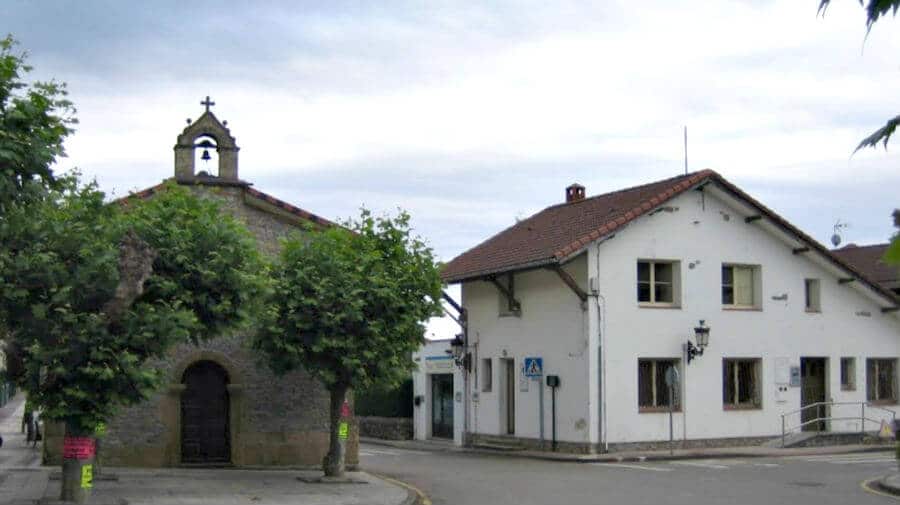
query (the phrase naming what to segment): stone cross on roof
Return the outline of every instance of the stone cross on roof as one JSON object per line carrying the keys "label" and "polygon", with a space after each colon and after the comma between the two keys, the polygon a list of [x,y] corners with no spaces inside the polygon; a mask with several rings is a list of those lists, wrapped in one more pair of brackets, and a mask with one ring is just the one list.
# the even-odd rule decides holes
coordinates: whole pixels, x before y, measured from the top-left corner
{"label": "stone cross on roof", "polygon": [[210,107],[215,105],[215,102],[211,101],[209,96],[207,95],[205,100],[200,102],[201,104],[205,106],[206,110],[206,112],[209,112],[210,108]]}

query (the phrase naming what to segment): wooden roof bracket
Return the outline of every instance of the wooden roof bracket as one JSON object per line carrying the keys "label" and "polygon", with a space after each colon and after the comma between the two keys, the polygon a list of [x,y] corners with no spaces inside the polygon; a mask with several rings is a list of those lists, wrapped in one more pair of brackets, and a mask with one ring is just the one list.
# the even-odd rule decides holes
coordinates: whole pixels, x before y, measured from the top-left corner
{"label": "wooden roof bracket", "polygon": [[881,312],[886,314],[889,313],[900,311],[900,306],[895,306],[891,307],[887,307],[881,308]]}
{"label": "wooden roof bracket", "polygon": [[445,291],[442,291],[442,299],[446,301],[450,306],[458,312],[458,316],[455,316],[445,309],[444,312],[460,326],[465,334],[467,327],[467,311]]}
{"label": "wooden roof bracket", "polygon": [[575,294],[580,299],[583,311],[586,307],[588,295],[577,283],[574,278],[559,265],[558,264],[546,267],[546,268],[555,272],[560,278]]}
{"label": "wooden roof bracket", "polygon": [[757,214],[758,215],[753,215],[745,217],[745,223],[751,223],[755,221],[759,220],[763,217],[761,215]]}
{"label": "wooden roof bracket", "polygon": [[849,277],[847,278],[839,278],[838,281],[839,284],[845,284],[850,283],[856,281],[856,278]]}
{"label": "wooden roof bracket", "polygon": [[793,248],[791,252],[795,255],[808,252],[810,251],[810,249],[808,246]]}
{"label": "wooden roof bracket", "polygon": [[514,280],[513,273],[507,273],[508,287],[503,285],[502,283],[498,281],[496,275],[492,275],[487,278],[506,299],[508,305],[508,309],[512,312],[519,313],[521,312],[521,305],[514,295]]}

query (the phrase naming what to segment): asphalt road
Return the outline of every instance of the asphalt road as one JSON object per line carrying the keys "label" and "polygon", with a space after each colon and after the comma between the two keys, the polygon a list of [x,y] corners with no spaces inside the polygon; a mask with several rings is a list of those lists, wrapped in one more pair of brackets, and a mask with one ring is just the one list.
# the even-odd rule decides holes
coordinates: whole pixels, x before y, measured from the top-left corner
{"label": "asphalt road", "polygon": [[894,503],[897,498],[873,494],[862,489],[861,482],[890,473],[897,465],[890,451],[864,454],[678,461],[646,463],[566,463],[454,452],[415,451],[365,444],[360,449],[361,469],[406,481],[424,491],[435,505],[548,505],[552,504],[581,505],[670,505],[774,504],[859,505]]}

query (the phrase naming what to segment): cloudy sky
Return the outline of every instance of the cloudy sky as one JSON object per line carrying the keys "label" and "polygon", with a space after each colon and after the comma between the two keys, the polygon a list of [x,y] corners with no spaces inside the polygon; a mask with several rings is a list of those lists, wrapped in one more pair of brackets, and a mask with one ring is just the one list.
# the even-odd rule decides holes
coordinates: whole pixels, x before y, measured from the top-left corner
{"label": "cloudy sky", "polygon": [[0,6],[0,32],[13,34],[30,54],[34,78],[67,81],[81,121],[61,168],[76,167],[117,196],[154,184],[173,174],[173,145],[186,120],[201,115],[200,99],[210,94],[218,117],[227,121],[241,148],[240,175],[259,189],[329,218],[347,218],[362,205],[385,212],[401,206],[412,213],[417,231],[429,240],[441,259],[448,260],[515,221],[563,199],[563,187],[577,180],[595,194],[676,175],[684,170],[682,127],[688,125],[690,170],[711,167],[826,244],[838,219],[851,223],[844,240],[862,244],[886,241],[892,231],[890,213],[900,202],[900,148],[852,153],[858,141],[900,111],[899,20],[880,20],[866,39],[864,13],[855,0],[836,0],[825,16],[817,16],[818,0],[531,2],[345,2],[341,1],[165,2],[3,0]]}

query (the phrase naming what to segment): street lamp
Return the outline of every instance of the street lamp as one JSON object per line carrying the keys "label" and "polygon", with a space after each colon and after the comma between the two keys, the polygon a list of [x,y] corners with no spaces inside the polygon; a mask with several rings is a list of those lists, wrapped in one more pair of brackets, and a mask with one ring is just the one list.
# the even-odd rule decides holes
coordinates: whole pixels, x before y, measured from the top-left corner
{"label": "street lamp", "polygon": [[468,371],[470,370],[470,362],[471,354],[467,352],[467,350],[461,334],[459,334],[450,342],[451,350],[447,352],[450,353],[454,359],[455,365]]}
{"label": "street lamp", "polygon": [[704,320],[699,320],[699,326],[694,328],[696,345],[689,340],[688,340],[686,345],[687,361],[688,365],[697,356],[701,356],[709,342],[709,336],[710,328],[706,326]]}

